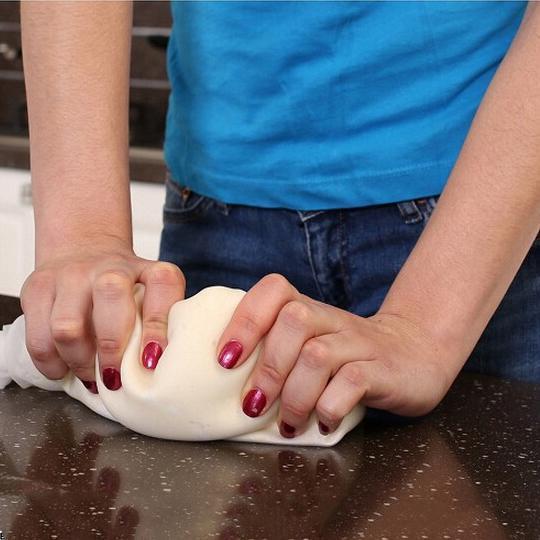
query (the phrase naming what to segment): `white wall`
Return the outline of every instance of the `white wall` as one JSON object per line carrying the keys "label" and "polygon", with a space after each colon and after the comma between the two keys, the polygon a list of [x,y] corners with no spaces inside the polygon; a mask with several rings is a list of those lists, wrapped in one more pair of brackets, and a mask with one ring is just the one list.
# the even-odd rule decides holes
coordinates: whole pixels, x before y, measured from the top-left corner
{"label": "white wall", "polygon": [[[34,231],[33,210],[31,202],[31,192],[30,175],[28,171],[0,168],[0,294],[18,296],[23,282],[34,267]],[[151,259],[157,259],[159,248],[159,241],[162,224],[162,207],[165,195],[164,185],[132,182],[131,186],[135,252],[140,256]]]}

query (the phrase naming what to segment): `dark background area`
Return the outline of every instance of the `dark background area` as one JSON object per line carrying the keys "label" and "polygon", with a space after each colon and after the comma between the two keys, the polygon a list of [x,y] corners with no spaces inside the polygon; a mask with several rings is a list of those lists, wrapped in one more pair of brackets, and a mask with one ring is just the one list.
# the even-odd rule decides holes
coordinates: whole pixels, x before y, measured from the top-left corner
{"label": "dark background area", "polygon": [[[134,20],[132,36],[132,51],[130,93],[130,159],[132,180],[162,182],[165,174],[162,151],[165,119],[170,88],[166,71],[166,49],[171,23],[169,1],[134,1]],[[29,168],[29,152],[27,119],[21,48],[19,6],[19,1],[2,1],[0,5],[0,167]]]}

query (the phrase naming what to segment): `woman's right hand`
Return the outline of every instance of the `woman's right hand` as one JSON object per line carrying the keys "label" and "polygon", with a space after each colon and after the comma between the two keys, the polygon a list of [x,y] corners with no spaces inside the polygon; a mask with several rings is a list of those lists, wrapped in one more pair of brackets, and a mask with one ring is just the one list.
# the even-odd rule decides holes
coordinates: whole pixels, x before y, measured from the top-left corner
{"label": "woman's right hand", "polygon": [[166,345],[168,312],[173,304],[185,296],[185,279],[179,268],[171,263],[143,259],[135,255],[132,249],[116,242],[99,242],[51,256],[37,266],[24,282],[21,292],[21,305],[25,315],[26,327],[26,346],[37,369],[50,379],[61,379],[69,369],[81,380],[90,391],[96,392],[94,359],[97,350],[103,382],[111,391],[121,387],[120,364],[135,322],[136,310],[133,287],[137,281],[145,285],[142,316],[143,326],[141,349],[143,366],[153,369]]}

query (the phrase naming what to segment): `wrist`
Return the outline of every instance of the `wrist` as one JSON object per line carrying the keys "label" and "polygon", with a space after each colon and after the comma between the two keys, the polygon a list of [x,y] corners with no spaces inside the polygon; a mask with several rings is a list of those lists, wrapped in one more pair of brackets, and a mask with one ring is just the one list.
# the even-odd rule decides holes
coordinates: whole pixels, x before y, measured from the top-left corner
{"label": "wrist", "polygon": [[132,238],[131,233],[118,234],[103,230],[90,230],[86,229],[78,232],[73,228],[70,233],[62,235],[63,230],[53,234],[49,234],[36,232],[35,253],[35,264],[36,268],[52,260],[79,255],[83,256],[93,253],[103,253],[115,254],[134,255],[132,243]]}
{"label": "wrist", "polygon": [[419,354],[438,367],[441,377],[445,379],[447,388],[451,385],[470,354],[470,350],[463,346],[465,340],[442,324],[435,324],[431,321],[418,316],[414,311],[407,310],[405,306],[385,301],[378,312],[371,319],[384,322],[391,321],[392,326],[398,327],[402,336],[409,339]]}

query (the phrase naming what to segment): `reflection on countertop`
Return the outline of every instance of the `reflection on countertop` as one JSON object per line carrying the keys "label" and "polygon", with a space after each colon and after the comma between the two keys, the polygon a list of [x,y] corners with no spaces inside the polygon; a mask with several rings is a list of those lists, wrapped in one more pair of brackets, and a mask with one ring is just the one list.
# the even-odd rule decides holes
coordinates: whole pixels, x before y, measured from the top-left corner
{"label": "reflection on countertop", "polygon": [[[226,442],[184,443],[158,440],[139,435],[97,416],[66,395],[12,386],[0,392],[0,528],[8,538],[205,538],[236,539],[463,538],[540,538],[538,456],[540,452],[540,386],[464,374],[458,380],[440,407],[426,418],[408,421],[389,418],[366,421],[332,449],[272,446]],[[14,299],[0,298],[0,324],[10,321],[19,311]]]}

